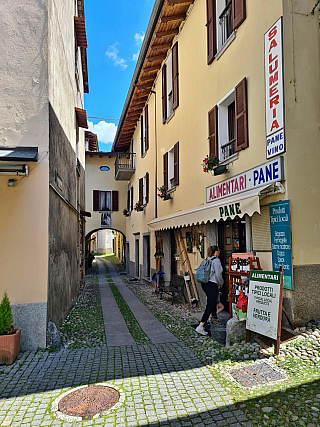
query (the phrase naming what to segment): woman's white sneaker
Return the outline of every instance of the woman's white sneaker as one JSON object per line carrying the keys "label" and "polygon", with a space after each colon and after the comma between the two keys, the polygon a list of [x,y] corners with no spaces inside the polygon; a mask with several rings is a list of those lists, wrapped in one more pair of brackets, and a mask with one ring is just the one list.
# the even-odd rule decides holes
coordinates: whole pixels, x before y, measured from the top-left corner
{"label": "woman's white sneaker", "polygon": [[205,331],[203,327],[198,326],[196,329],[196,333],[197,332],[202,335],[206,335],[209,333]]}

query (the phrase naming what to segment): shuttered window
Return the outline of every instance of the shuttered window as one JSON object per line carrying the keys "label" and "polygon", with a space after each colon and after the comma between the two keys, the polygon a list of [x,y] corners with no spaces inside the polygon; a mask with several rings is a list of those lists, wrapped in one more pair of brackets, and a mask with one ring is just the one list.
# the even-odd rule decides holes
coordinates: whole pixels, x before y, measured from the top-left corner
{"label": "shuttered window", "polygon": [[112,211],[118,211],[118,191],[112,191]]}
{"label": "shuttered window", "polygon": [[245,0],[232,0],[231,2],[228,0],[226,2],[214,0],[206,0],[207,20],[206,24],[207,30],[207,65],[211,64],[218,50],[220,50],[226,43],[234,30],[238,28],[246,18]]}
{"label": "shuttered window", "polygon": [[99,201],[99,191],[97,190],[93,190],[93,211],[99,211],[100,204]]}
{"label": "shuttered window", "polygon": [[142,113],[140,122],[141,128],[141,139],[140,137],[141,143],[141,158],[144,154],[144,118]]}
{"label": "shuttered window", "polygon": [[261,214],[255,213],[252,217],[252,232],[253,250],[258,252],[265,251],[271,251],[271,240],[270,223],[269,210],[269,206],[264,206],[260,208]]}
{"label": "shuttered window", "polygon": [[130,189],[128,189],[127,192],[127,211],[130,211]]}
{"label": "shuttered window", "polygon": [[118,211],[118,191],[107,191],[93,190],[93,211]]}
{"label": "shuttered window", "polygon": [[172,50],[172,106],[173,110],[177,108],[179,104],[179,86],[178,59],[178,42],[176,42]]}
{"label": "shuttered window", "polygon": [[144,133],[145,135],[145,139],[144,150],[147,151],[149,147],[149,126],[148,109],[148,105],[146,105],[145,110],[145,129]]}
{"label": "shuttered window", "polygon": [[163,156],[163,172],[164,184],[168,189],[168,153],[165,153]]}
{"label": "shuttered window", "polygon": [[177,142],[174,146],[174,186],[179,185],[179,142]]}
{"label": "shuttered window", "polygon": [[133,200],[134,193],[133,195],[134,191],[133,187],[131,187],[130,190],[130,211],[134,210],[133,209],[134,204],[133,206],[133,201],[134,199]]}
{"label": "shuttered window", "polygon": [[163,125],[166,121],[167,117],[167,94],[166,75],[166,64],[164,64],[162,70],[162,117]]}
{"label": "shuttered window", "polygon": [[143,204],[143,178],[140,178],[139,181],[139,202]]}
{"label": "shuttered window", "polygon": [[214,156],[218,156],[218,110],[217,106],[214,106],[208,113],[208,125],[209,137],[208,135],[209,143],[209,153],[213,154]]}
{"label": "shuttered window", "polygon": [[235,29],[239,27],[245,19],[246,17],[245,0],[232,0],[232,13],[233,29]]}
{"label": "shuttered window", "polygon": [[146,196],[145,194],[145,200],[147,204],[149,201],[149,173],[146,173],[145,180],[145,184],[146,188],[145,192]]}
{"label": "shuttered window", "polygon": [[235,130],[236,136],[236,151],[239,151],[248,147],[248,134],[247,111],[247,83],[245,77],[235,88],[235,118],[236,126]]}
{"label": "shuttered window", "polygon": [[207,62],[208,66],[213,60],[216,53],[217,46],[216,35],[217,34],[216,27],[216,1],[214,0],[206,0],[207,2],[207,21],[206,25],[207,29]]}

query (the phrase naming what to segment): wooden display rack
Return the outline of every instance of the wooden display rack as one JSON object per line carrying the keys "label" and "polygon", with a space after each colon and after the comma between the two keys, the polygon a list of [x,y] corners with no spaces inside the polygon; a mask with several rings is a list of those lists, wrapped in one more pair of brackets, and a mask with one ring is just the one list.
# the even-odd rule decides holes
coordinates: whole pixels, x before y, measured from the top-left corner
{"label": "wooden display rack", "polygon": [[[249,279],[251,270],[261,270],[260,261],[258,257],[254,257],[254,253],[233,253],[229,260],[229,296],[229,311],[230,319],[232,316],[232,304],[237,302],[238,295],[236,295],[235,290],[236,288],[240,290],[245,290],[245,288],[249,288]],[[232,262],[236,260],[249,260],[249,264],[246,266],[248,270],[242,271],[233,271],[231,268]],[[242,277],[247,278],[247,283],[243,283]]]}

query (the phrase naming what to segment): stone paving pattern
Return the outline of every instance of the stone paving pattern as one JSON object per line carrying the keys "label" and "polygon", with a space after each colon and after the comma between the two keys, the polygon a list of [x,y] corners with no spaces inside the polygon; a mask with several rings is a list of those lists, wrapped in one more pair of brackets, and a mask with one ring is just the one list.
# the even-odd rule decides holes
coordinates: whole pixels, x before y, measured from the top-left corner
{"label": "stone paving pattern", "polygon": [[[155,320],[160,319],[164,334],[160,344],[153,343],[145,345],[129,342],[113,346],[103,337],[92,342],[89,336],[78,338],[75,343],[71,332],[75,319],[83,319],[86,313],[98,308],[99,314],[99,332],[104,329],[104,320],[96,296],[92,302],[84,301],[76,307],[79,316],[69,321],[65,345],[83,345],[83,348],[66,348],[56,352],[46,350],[30,353],[20,353],[16,363],[8,367],[0,367],[0,426],[163,426],[230,426],[235,427],[294,426],[318,427],[320,408],[320,381],[318,348],[320,340],[319,325],[316,321],[300,331],[301,339],[283,349],[280,357],[274,358],[270,355],[263,355],[255,343],[235,345],[226,349],[208,338],[197,335],[191,326],[192,314],[186,306],[159,301],[148,285],[139,284],[126,286],[108,262],[109,272],[115,284],[133,312],[146,333],[153,334],[148,329],[150,318],[161,329]],[[123,391],[124,403],[107,416],[87,421],[70,423],[56,419],[50,410],[52,401],[67,391],[80,385],[92,384],[104,382]],[[287,377],[285,381],[256,388],[243,388],[228,379],[228,370],[254,363],[254,359],[262,356],[273,366],[282,369]],[[100,292],[107,289],[104,268],[100,266]],[[111,297],[102,304],[105,311],[113,302]],[[98,280],[97,279],[95,294],[99,295]],[[146,311],[141,318],[141,308]],[[86,288],[80,300],[90,288]],[[85,332],[90,335],[90,327]],[[251,360],[246,360],[248,353]]]}
{"label": "stone paving pattern", "polygon": [[[162,426],[176,426],[180,425],[193,426],[249,426],[242,411],[233,406],[230,397],[220,385],[213,378],[209,370],[201,364],[192,352],[181,343],[172,343],[146,346],[123,346],[123,347],[68,350],[51,353],[47,351],[40,351],[36,353],[24,353],[19,359],[15,366],[0,376],[0,426],[35,426],[104,425],[127,426],[156,425],[160,422]],[[50,403],[61,394],[73,387],[98,382],[107,382],[123,390],[125,397],[125,403],[113,413],[103,418],[81,422],[69,423],[54,419],[50,411]]]}

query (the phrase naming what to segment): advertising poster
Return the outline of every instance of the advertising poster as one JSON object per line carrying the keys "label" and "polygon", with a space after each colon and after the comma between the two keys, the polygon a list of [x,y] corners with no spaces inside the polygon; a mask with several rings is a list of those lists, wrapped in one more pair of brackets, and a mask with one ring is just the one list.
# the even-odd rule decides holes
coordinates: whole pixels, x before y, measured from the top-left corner
{"label": "advertising poster", "polygon": [[246,329],[277,340],[277,334],[279,310],[280,294],[280,286],[281,276],[280,272],[272,272],[256,270],[252,270],[250,274],[250,282],[248,304],[247,314]]}
{"label": "advertising poster", "polygon": [[269,204],[271,240],[272,258],[273,271],[279,271],[279,267],[282,266],[284,275],[284,289],[292,289],[292,265],[291,242],[291,232],[290,209],[290,200],[282,201]]}
{"label": "advertising poster", "polygon": [[111,226],[111,212],[102,212],[101,215],[101,227],[106,227],[110,228]]}

